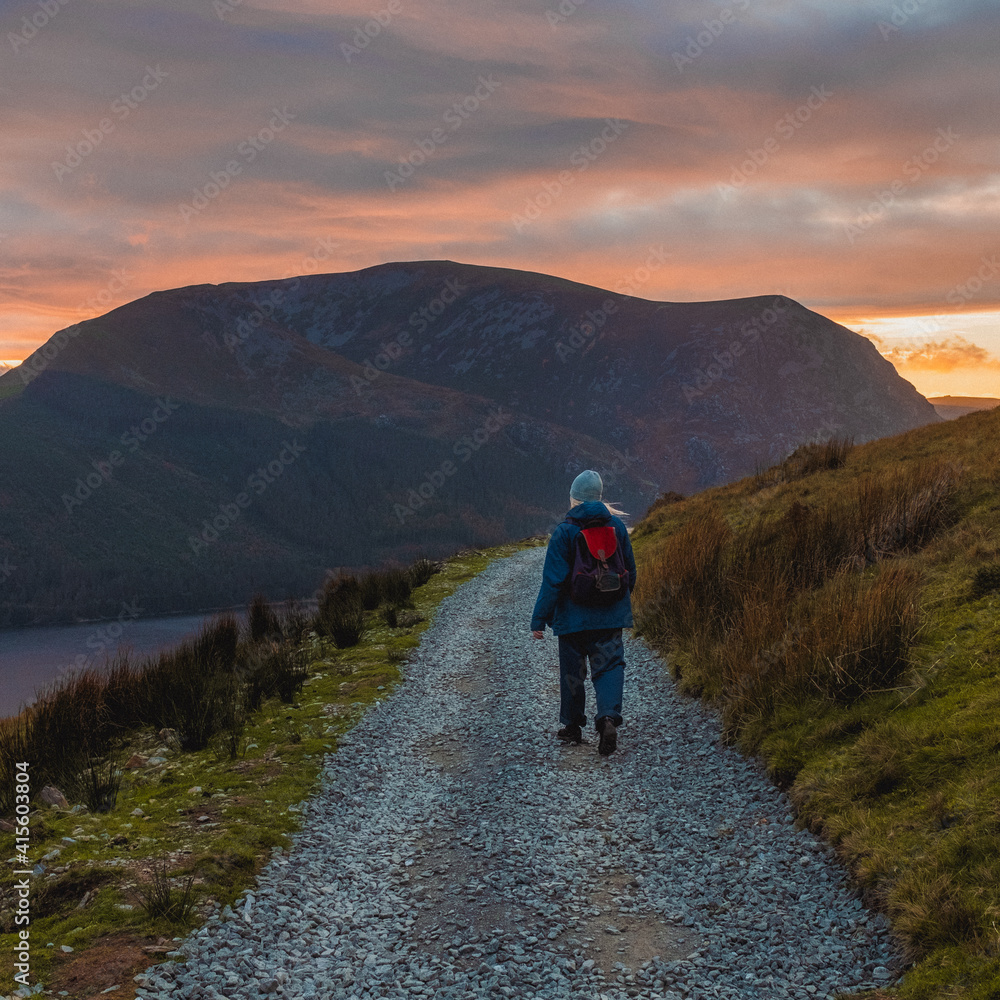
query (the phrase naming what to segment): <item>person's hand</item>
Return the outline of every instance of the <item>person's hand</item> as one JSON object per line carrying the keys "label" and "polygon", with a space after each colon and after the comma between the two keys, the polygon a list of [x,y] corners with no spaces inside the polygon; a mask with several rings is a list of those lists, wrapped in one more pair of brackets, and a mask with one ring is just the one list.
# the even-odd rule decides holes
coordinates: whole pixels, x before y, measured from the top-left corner
{"label": "person's hand", "polygon": [[544,639],[544,630],[532,630],[532,636],[536,639]]}

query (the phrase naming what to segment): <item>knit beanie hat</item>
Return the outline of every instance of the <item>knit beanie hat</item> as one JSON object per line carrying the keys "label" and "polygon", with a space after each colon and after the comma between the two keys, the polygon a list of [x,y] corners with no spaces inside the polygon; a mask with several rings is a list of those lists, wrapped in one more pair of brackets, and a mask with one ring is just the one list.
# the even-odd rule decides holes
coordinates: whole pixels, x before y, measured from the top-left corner
{"label": "knit beanie hat", "polygon": [[584,470],[574,480],[570,489],[570,498],[582,501],[600,501],[603,493],[603,483],[599,474],[593,470]]}

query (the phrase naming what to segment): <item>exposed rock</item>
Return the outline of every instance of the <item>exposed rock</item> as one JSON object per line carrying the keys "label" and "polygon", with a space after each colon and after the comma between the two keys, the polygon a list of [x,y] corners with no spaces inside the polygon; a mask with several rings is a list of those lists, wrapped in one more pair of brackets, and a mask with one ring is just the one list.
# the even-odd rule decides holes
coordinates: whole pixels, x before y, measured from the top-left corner
{"label": "exposed rock", "polygon": [[48,805],[63,809],[69,809],[69,804],[61,790],[53,786],[44,786],[39,794],[41,801]]}

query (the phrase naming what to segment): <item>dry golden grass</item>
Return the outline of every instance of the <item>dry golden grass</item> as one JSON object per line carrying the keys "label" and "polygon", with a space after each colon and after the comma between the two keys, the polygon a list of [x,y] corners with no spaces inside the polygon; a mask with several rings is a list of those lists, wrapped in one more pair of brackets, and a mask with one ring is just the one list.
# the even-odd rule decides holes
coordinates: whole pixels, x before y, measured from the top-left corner
{"label": "dry golden grass", "polygon": [[[925,460],[903,469],[893,468],[880,477],[866,472],[841,496],[808,505],[796,497],[782,510],[762,509],[735,529],[717,508],[701,506],[677,531],[644,548],[644,569],[634,594],[638,627],[654,644],[670,647],[697,645],[700,654],[687,682],[722,703],[726,726],[738,738],[742,719],[770,712],[775,703],[804,694],[822,694],[847,702],[892,686],[907,666],[907,654],[918,630],[917,598],[921,576],[912,566],[882,565],[896,554],[917,551],[956,518],[959,471],[953,464]],[[843,465],[842,451],[837,451],[836,469]]]}

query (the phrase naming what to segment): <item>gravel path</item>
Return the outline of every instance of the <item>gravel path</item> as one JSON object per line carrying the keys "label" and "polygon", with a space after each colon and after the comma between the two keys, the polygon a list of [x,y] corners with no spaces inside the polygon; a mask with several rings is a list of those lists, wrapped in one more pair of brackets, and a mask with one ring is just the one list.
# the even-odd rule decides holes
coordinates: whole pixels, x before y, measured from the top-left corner
{"label": "gravel path", "polygon": [[895,965],[885,921],[864,910],[826,848],[808,832],[795,830],[786,800],[751,763],[720,744],[718,723],[699,704],[677,696],[662,660],[626,632],[625,722],[616,755],[600,758],[592,730],[583,745],[563,747],[556,739],[558,690],[556,641],[531,639],[528,627],[545,551],[537,547],[496,562],[446,599],[406,668],[406,683],[368,713],[328,762],[323,790],[303,805],[303,827],[290,853],[277,852],[252,893],[180,944],[187,964],[156,967],[139,979],[147,998],[358,998],[362,997],[515,998],[808,998],[889,982]]}

